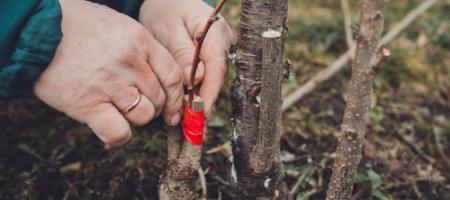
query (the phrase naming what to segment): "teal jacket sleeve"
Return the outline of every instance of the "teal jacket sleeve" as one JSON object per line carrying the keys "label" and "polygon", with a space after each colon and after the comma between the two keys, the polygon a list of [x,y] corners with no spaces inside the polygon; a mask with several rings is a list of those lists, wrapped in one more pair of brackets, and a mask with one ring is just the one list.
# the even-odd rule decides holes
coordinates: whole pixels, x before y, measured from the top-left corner
{"label": "teal jacket sleeve", "polygon": [[[62,15],[59,0],[19,0],[0,0],[0,100],[11,99],[29,94],[35,81],[39,75],[51,61],[62,37],[61,26]],[[144,0],[91,0],[91,1],[105,5],[130,16],[137,19],[139,15],[139,9]]]}
{"label": "teal jacket sleeve", "polygon": [[145,0],[90,0],[90,1],[105,5],[117,11],[127,15],[135,19],[138,19],[139,15],[139,11],[141,6],[144,1]]}
{"label": "teal jacket sleeve", "polygon": [[19,2],[16,0],[1,0],[0,3],[0,99],[9,99],[24,95],[31,90],[34,82],[38,76],[51,61],[62,36],[61,27],[61,9],[58,0],[22,0]]}

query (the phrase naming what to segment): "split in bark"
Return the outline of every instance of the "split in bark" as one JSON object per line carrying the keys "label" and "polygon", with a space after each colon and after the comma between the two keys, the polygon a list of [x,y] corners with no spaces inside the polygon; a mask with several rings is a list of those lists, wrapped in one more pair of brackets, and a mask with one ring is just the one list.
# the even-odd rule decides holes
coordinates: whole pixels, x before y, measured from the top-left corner
{"label": "split in bark", "polygon": [[[238,199],[286,199],[288,194],[281,163],[279,146],[281,117],[281,84],[283,68],[282,59],[284,48],[283,44],[287,34],[286,22],[287,18],[287,0],[243,0],[240,27],[240,33],[235,57],[236,71],[237,75],[232,87],[233,121],[232,145],[234,161],[231,174],[237,182],[235,186],[236,191],[239,195]],[[274,30],[268,33],[262,34],[269,30]]]}
{"label": "split in bark", "polygon": [[282,102],[281,97],[281,86],[283,77],[282,73],[283,69],[281,63],[282,52],[281,41],[281,33],[276,31],[268,31],[263,33],[262,42],[263,50],[263,54],[262,58],[263,62],[262,77],[262,84],[260,98],[260,106],[259,127],[256,142],[250,154],[250,164],[255,173],[260,174],[267,174],[273,167],[277,168],[281,168],[280,155],[280,149],[279,144],[281,132],[281,106]]}
{"label": "split in bark", "polygon": [[370,96],[372,89],[372,85],[374,72],[378,70],[390,54],[388,50],[379,46],[384,24],[383,12],[388,0],[360,0],[360,7],[359,32],[357,36],[357,45],[355,58],[353,62],[352,73],[345,112],[339,135],[335,161],[332,175],[327,193],[327,199],[332,200],[345,200],[351,198],[353,186],[353,179],[358,167],[360,161],[362,144],[365,133],[366,117],[370,104]]}

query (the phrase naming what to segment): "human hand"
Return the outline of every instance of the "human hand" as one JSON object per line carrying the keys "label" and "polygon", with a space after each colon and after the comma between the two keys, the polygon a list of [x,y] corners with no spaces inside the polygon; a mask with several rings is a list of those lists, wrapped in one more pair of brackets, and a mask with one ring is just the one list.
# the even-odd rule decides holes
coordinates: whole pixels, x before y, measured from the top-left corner
{"label": "human hand", "polygon": [[[105,7],[87,1],[75,0],[60,0],[63,14],[62,29],[64,35],[51,64],[44,72],[36,83],[34,89],[36,95],[42,100],[52,107],[63,112],[76,120],[87,124],[103,142],[111,146],[123,144],[131,138],[130,124],[136,126],[143,125],[162,112],[165,120],[168,124],[175,125],[180,121],[183,95],[182,82],[182,72],[170,53],[147,32],[139,23],[128,17]],[[141,92],[142,98],[135,108],[129,112],[123,112],[136,101]]]}
{"label": "human hand", "polygon": [[[195,43],[194,39],[199,32],[201,32],[213,9],[202,1],[196,0],[146,0],[141,7],[140,16],[140,21],[154,36],[161,44],[167,48],[183,71],[184,77],[184,84],[188,86],[193,56],[195,49]],[[202,62],[199,65],[196,75],[196,84],[201,82],[200,91],[200,95],[205,104],[205,112],[208,114],[211,110],[223,84],[224,78],[226,71],[226,57],[229,46],[235,42],[235,36],[223,18],[213,24],[205,39],[201,53]]]}

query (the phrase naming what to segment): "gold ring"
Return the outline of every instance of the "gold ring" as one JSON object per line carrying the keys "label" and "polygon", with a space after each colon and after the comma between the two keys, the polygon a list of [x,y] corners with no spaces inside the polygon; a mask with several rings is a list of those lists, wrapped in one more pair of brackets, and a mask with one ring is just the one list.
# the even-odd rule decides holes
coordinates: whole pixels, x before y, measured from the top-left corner
{"label": "gold ring", "polygon": [[126,114],[127,113],[128,113],[132,111],[137,107],[140,102],[142,98],[142,94],[140,92],[136,99],[132,104],[122,111],[122,112]]}

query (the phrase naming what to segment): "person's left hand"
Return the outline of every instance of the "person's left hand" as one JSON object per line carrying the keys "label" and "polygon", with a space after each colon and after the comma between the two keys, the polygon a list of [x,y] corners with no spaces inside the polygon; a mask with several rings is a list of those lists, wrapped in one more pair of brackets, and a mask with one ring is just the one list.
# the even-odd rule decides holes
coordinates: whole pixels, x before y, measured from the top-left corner
{"label": "person's left hand", "polygon": [[[198,0],[146,0],[143,4],[140,11],[140,21],[154,36],[161,44],[167,48],[184,72],[184,81],[186,85],[189,83],[190,72],[195,49],[194,39],[199,32],[201,32],[213,9],[208,5],[202,1]],[[202,61],[197,69],[196,80],[196,84],[201,83],[200,88],[200,96],[205,104],[205,111],[208,115],[213,107],[222,86],[227,67],[226,64],[226,57],[229,47],[235,42],[235,37],[232,31],[223,18],[213,24],[205,39],[202,49],[201,54]]]}

